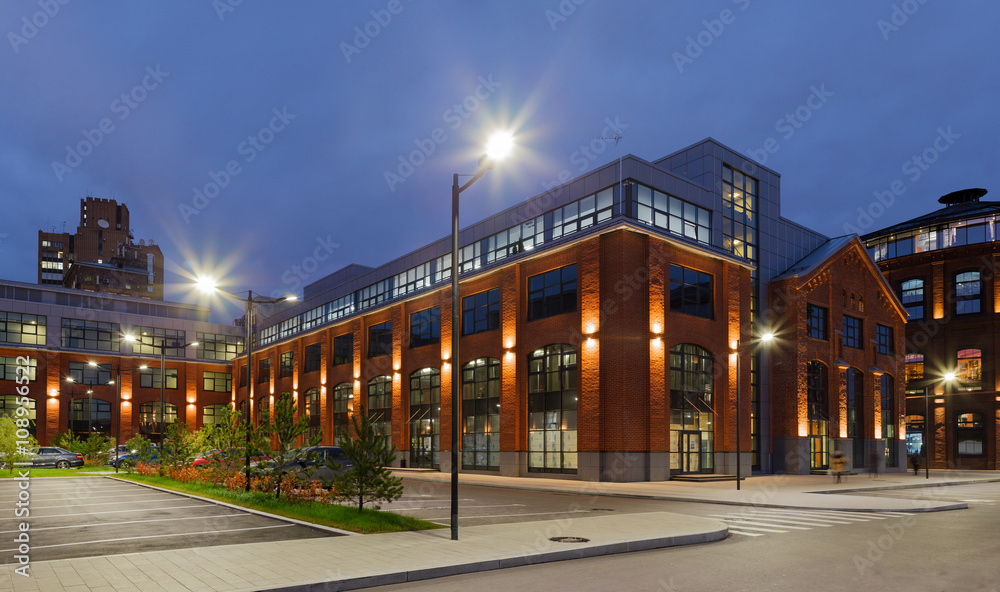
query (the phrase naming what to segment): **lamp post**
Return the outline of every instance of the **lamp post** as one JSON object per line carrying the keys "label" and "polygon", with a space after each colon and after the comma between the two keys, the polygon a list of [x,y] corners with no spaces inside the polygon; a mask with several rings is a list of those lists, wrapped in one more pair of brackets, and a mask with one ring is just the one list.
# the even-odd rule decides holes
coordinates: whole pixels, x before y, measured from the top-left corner
{"label": "lamp post", "polygon": [[459,451],[460,390],[459,385],[461,369],[459,351],[460,321],[459,268],[459,210],[460,194],[481,178],[494,163],[505,157],[513,145],[513,138],[508,134],[498,134],[493,136],[487,146],[487,153],[479,162],[479,170],[464,184],[460,184],[459,177],[469,175],[453,174],[452,197],[451,286],[452,290],[451,306],[452,310],[451,337],[451,363],[452,367],[451,382],[452,413],[451,428],[451,540],[458,540],[458,475]]}
{"label": "lamp post", "polygon": [[255,296],[250,289],[246,298],[240,297],[223,290],[218,287],[212,279],[202,277],[197,280],[197,285],[204,293],[211,293],[218,292],[245,304],[245,345],[247,381],[247,400],[246,413],[244,418],[245,432],[245,462],[246,492],[250,492],[250,470],[251,456],[250,452],[251,436],[251,403],[253,391],[252,366],[254,316],[256,304],[271,304],[296,301],[298,296],[293,295],[277,298]]}
{"label": "lamp post", "polygon": [[[159,442],[161,450],[161,454],[163,454],[163,446],[165,434],[165,384],[166,380],[165,371],[165,351],[168,346],[165,337],[161,338],[160,342],[156,344],[156,336],[151,336],[151,343],[143,344],[160,350],[160,413],[158,425],[159,433],[160,437]],[[199,342],[190,342],[178,347],[178,341],[172,341],[170,347],[185,349],[188,347],[197,346]]]}
{"label": "lamp post", "polygon": [[740,354],[740,350],[744,347],[750,348],[752,357],[753,351],[753,347],[758,344],[770,342],[774,337],[773,332],[765,332],[756,340],[751,339],[748,343],[742,344],[738,341],[736,346],[733,351],[736,359],[736,488],[739,492],[741,488],[741,387],[741,376],[739,360]]}

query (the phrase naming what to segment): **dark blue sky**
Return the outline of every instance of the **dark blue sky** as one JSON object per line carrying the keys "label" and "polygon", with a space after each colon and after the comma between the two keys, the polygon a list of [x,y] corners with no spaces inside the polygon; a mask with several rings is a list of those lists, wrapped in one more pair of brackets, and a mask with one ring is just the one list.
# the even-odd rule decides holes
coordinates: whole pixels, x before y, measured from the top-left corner
{"label": "dark blue sky", "polygon": [[[0,278],[35,282],[37,230],[75,229],[81,197],[114,198],[129,205],[136,237],[160,243],[169,264],[168,298],[187,300],[183,274],[200,270],[223,277],[230,290],[269,294],[297,288],[353,262],[376,266],[449,234],[451,174],[473,172],[487,132],[499,125],[513,129],[521,146],[513,159],[463,194],[463,226],[540,192],[565,171],[574,176],[629,153],[651,161],[710,135],[782,174],[782,215],[831,236],[884,227],[937,208],[938,196],[965,187],[987,187],[998,200],[998,73],[1000,5],[994,2],[895,1],[769,2],[758,0],[616,3],[598,0],[479,2],[240,2],[236,0],[97,2],[58,0],[6,0],[0,5],[1,159]],[[610,122],[621,128],[621,145],[595,139],[612,133]],[[219,310],[222,320],[239,313],[236,308]],[[292,269],[304,266],[313,271],[298,278]]]}

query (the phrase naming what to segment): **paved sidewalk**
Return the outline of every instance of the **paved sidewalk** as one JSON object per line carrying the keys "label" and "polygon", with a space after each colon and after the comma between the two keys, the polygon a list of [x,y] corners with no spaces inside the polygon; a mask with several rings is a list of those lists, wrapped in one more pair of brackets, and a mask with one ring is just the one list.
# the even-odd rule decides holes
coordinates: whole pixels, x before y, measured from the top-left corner
{"label": "paved sidewalk", "polygon": [[[459,541],[450,541],[450,529],[209,547],[30,563],[30,579],[13,573],[16,565],[0,566],[0,590],[51,592],[108,592],[141,591],[200,592],[256,590],[301,592],[347,590],[554,561],[722,540],[729,534],[725,525],[713,519],[660,512],[462,527]],[[737,492],[734,482],[593,483],[554,479],[518,478],[461,474],[460,483],[536,490],[771,507],[872,511],[924,512],[963,508],[967,504],[936,501],[936,486],[1000,481],[1000,474],[933,471],[930,480],[907,473],[894,473],[871,479],[865,475],[849,476],[845,483],[835,484],[826,476],[764,476],[747,478]],[[923,499],[895,499],[843,493],[906,487],[926,487]],[[398,471],[402,476],[448,485],[450,474]],[[556,537],[580,537],[586,542],[554,542]]]}

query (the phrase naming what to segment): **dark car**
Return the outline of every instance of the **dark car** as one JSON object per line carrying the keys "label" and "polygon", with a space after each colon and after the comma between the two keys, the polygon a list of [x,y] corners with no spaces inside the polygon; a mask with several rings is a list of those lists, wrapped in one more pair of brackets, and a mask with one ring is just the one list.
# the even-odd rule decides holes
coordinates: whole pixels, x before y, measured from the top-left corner
{"label": "dark car", "polygon": [[[325,484],[330,482],[335,477],[343,474],[353,468],[353,464],[345,455],[343,449],[337,446],[317,446],[304,449],[303,453],[284,467],[283,474],[294,474],[296,479],[301,482],[318,481]],[[262,474],[273,474],[277,467],[275,461],[271,460],[258,464]],[[328,466],[329,460],[340,466],[334,468]]]}
{"label": "dark car", "polygon": [[[19,466],[28,466],[37,468],[44,467],[53,467],[63,469],[82,466],[84,463],[84,458],[82,454],[71,452],[62,448],[54,447],[40,447],[34,450],[26,461],[21,463],[15,463]],[[6,467],[6,463],[0,461],[0,465]]]}
{"label": "dark car", "polygon": [[[235,449],[227,455],[222,451],[217,449],[213,449],[205,452],[194,457],[191,463],[192,466],[202,466],[214,463],[230,463],[245,467],[245,453],[243,450]],[[251,466],[254,466],[261,461],[270,459],[268,456],[253,456],[251,459]]]}
{"label": "dark car", "polygon": [[[136,464],[140,459],[136,450],[131,451],[123,454],[119,454],[116,458],[110,460],[109,464],[114,467],[123,467]],[[148,450],[148,457],[147,461],[153,464],[159,464],[160,448],[157,446],[150,446]]]}

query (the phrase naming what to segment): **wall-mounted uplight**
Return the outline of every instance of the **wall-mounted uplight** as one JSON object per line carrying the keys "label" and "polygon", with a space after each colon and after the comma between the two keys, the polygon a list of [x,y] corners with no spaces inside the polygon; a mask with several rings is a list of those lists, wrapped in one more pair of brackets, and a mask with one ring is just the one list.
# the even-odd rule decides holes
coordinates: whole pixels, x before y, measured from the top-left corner
{"label": "wall-mounted uplight", "polygon": [[944,399],[942,398],[938,398],[934,399],[934,401],[935,404],[942,404],[944,403]]}

